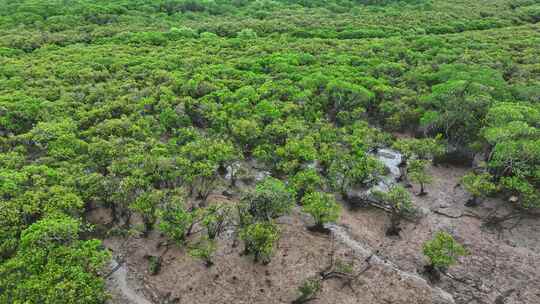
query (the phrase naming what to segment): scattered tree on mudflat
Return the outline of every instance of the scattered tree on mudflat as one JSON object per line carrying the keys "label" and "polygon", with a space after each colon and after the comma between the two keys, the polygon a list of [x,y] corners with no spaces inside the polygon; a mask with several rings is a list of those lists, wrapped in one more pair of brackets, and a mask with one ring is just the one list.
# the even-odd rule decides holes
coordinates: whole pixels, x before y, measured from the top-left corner
{"label": "scattered tree on mudflat", "polygon": [[[109,257],[89,232],[81,228],[96,208],[112,213],[110,223],[98,223],[101,228],[126,235],[140,217],[145,235],[157,229],[171,242],[191,249],[192,255],[210,264],[223,230],[233,229],[244,241],[250,254],[265,262],[272,256],[280,232],[274,219],[291,214],[297,202],[320,224],[336,220],[339,213],[331,196],[374,186],[386,172],[374,155],[379,148],[392,147],[403,153],[402,182],[418,184],[421,193],[429,191],[429,162],[454,151],[485,160],[482,171],[464,177],[463,184],[476,201],[488,196],[504,197],[520,214],[534,214],[540,207],[540,83],[537,70],[539,4],[528,1],[495,0],[487,7],[483,1],[406,0],[248,1],[159,0],[77,1],[0,0],[0,272],[0,302],[65,303],[104,303],[105,295],[99,271]],[[384,205],[392,214],[392,228],[412,209],[407,190],[397,187],[382,195]],[[52,234],[50,242],[41,240],[39,248],[30,248],[27,238]],[[222,193],[230,200],[215,205],[214,198]],[[226,180],[228,168],[242,167]],[[315,288],[309,287],[303,300],[309,300]]]}

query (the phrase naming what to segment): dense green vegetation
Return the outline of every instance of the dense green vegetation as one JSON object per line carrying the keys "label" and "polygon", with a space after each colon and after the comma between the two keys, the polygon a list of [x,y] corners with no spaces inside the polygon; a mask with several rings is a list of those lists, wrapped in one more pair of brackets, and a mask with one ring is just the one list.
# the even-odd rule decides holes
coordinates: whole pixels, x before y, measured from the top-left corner
{"label": "dense green vegetation", "polygon": [[[230,221],[236,221],[247,252],[262,262],[269,262],[280,231],[274,219],[291,211],[297,201],[320,224],[338,219],[339,209],[329,192],[344,194],[352,187],[375,183],[385,170],[370,152],[392,144],[405,155],[404,178],[421,186],[421,194],[431,179],[425,168],[430,162],[456,152],[463,158],[481,155],[485,162],[478,173],[463,178],[474,199],[490,195],[508,197],[523,212],[540,207],[540,29],[540,1],[536,0],[343,0],[321,1],[287,0],[114,0],[26,0],[16,1],[0,0],[0,303],[102,303],[106,297],[101,273],[109,255],[87,229],[85,213],[96,206],[110,209],[115,221],[129,227],[133,213],[143,218],[143,235],[156,228],[180,246],[186,245],[195,225],[205,227],[191,246],[191,254],[211,266],[216,237]],[[256,161],[273,175],[242,195],[238,207],[207,205],[207,198],[222,182],[227,168],[242,166],[248,161]],[[409,209],[410,196],[402,187],[384,197],[394,206],[394,218]],[[415,139],[395,140],[391,132],[414,135]]]}

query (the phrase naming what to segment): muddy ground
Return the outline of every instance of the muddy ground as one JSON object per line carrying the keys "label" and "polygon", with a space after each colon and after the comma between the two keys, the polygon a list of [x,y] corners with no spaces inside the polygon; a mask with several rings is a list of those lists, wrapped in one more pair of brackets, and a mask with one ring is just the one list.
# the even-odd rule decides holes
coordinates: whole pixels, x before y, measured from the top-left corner
{"label": "muddy ground", "polygon": [[[434,182],[426,188],[430,194],[420,197],[414,196],[414,203],[423,215],[420,219],[404,223],[400,237],[389,237],[384,234],[389,224],[388,214],[376,208],[351,208],[345,204],[338,224],[330,235],[312,232],[307,229],[311,222],[310,218],[297,210],[291,215],[279,219],[282,234],[275,254],[269,265],[255,264],[251,257],[242,255],[243,248],[241,242],[237,242],[233,233],[225,234],[220,240],[214,266],[208,268],[187,254],[185,248],[170,246],[167,251],[162,245],[166,240],[155,231],[145,238],[135,235],[127,237],[108,237],[103,243],[113,251],[116,260],[122,264],[121,275],[111,275],[108,284],[112,296],[111,303],[185,303],[189,304],[208,303],[290,303],[299,296],[297,289],[304,279],[317,275],[329,265],[331,258],[355,262],[355,272],[365,271],[348,285],[341,279],[329,279],[323,282],[322,290],[311,303],[479,303],[507,304],[512,303],[540,304],[540,220],[533,218],[523,218],[505,222],[502,227],[486,227],[482,219],[494,213],[503,214],[511,211],[503,201],[494,199],[485,200],[480,206],[472,208],[463,206],[468,196],[458,184],[467,169],[440,166],[430,168]],[[424,258],[421,252],[422,243],[439,230],[448,231],[471,252],[447,272],[452,278],[444,276],[440,282],[432,285],[423,274]],[[149,275],[149,255],[163,256],[161,271],[156,275]],[[105,223],[109,220],[106,210],[97,210],[90,218],[96,223]],[[209,200],[235,203],[222,196],[213,195]]]}

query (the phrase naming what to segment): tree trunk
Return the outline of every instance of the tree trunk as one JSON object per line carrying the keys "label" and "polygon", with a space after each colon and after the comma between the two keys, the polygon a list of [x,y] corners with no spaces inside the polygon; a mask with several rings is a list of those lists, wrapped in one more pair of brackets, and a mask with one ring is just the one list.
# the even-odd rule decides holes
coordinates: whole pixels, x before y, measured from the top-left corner
{"label": "tree trunk", "polygon": [[440,281],[441,277],[439,270],[431,264],[424,266],[424,271],[427,276],[432,283],[436,283]]}
{"label": "tree trunk", "polygon": [[425,192],[424,185],[424,183],[422,182],[420,182],[420,191],[418,195],[419,196],[423,196],[427,194],[427,192]]}
{"label": "tree trunk", "polygon": [[400,231],[402,230],[400,226],[401,219],[400,219],[399,215],[395,214],[392,214],[390,218],[390,226],[386,231],[386,235],[389,236],[399,236]]}
{"label": "tree trunk", "polygon": [[473,196],[473,197],[466,202],[465,205],[465,206],[470,207],[477,207],[479,203],[478,202],[478,197],[474,195]]}
{"label": "tree trunk", "polygon": [[193,228],[195,224],[196,223],[191,223],[188,229],[187,228],[186,236],[190,236],[192,232]]}
{"label": "tree trunk", "polygon": [[124,226],[125,228],[129,228],[130,226],[131,217],[132,213],[129,211],[125,211],[124,213],[125,219]]}
{"label": "tree trunk", "polygon": [[143,236],[146,237],[147,237],[150,231],[152,230],[153,226],[153,221],[149,219],[143,219],[144,223],[144,229]]}
{"label": "tree trunk", "polygon": [[118,220],[118,216],[117,211],[116,204],[112,203],[110,209],[111,207],[111,213],[112,221],[115,222]]}

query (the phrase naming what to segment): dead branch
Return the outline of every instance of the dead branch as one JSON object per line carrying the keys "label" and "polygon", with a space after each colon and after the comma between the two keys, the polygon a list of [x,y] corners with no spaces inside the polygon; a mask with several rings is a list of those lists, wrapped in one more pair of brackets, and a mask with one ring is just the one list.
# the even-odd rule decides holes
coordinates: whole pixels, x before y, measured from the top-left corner
{"label": "dead branch", "polygon": [[476,282],[470,279],[454,277],[456,276],[452,275],[445,271],[440,271],[441,273],[452,280],[463,284],[467,286],[472,288],[481,293],[485,293],[479,285],[482,283]]}
{"label": "dead branch", "polygon": [[455,216],[450,215],[445,213],[438,210],[432,210],[433,213],[450,218],[455,219],[461,218],[464,217],[469,217],[476,218],[482,220],[484,220],[484,218],[479,215],[472,213],[463,213],[459,215]]}
{"label": "dead branch", "polygon": [[117,265],[115,265],[111,271],[104,276],[106,278],[110,277],[113,274],[119,269],[121,268],[125,261],[119,261],[118,260]]}
{"label": "dead branch", "polygon": [[[320,272],[321,280],[323,282],[329,279],[333,279],[334,278],[338,279],[343,280],[342,286],[341,288],[349,287],[353,292],[354,290],[352,283],[356,280],[370,269],[371,269],[372,265],[370,262],[374,254],[372,254],[364,259],[362,262],[367,264],[364,268],[356,273],[350,272],[343,272],[336,268],[334,256],[335,252],[334,246],[334,242],[332,240],[331,255],[330,264],[324,270]],[[354,260],[351,262],[354,263]]]}

